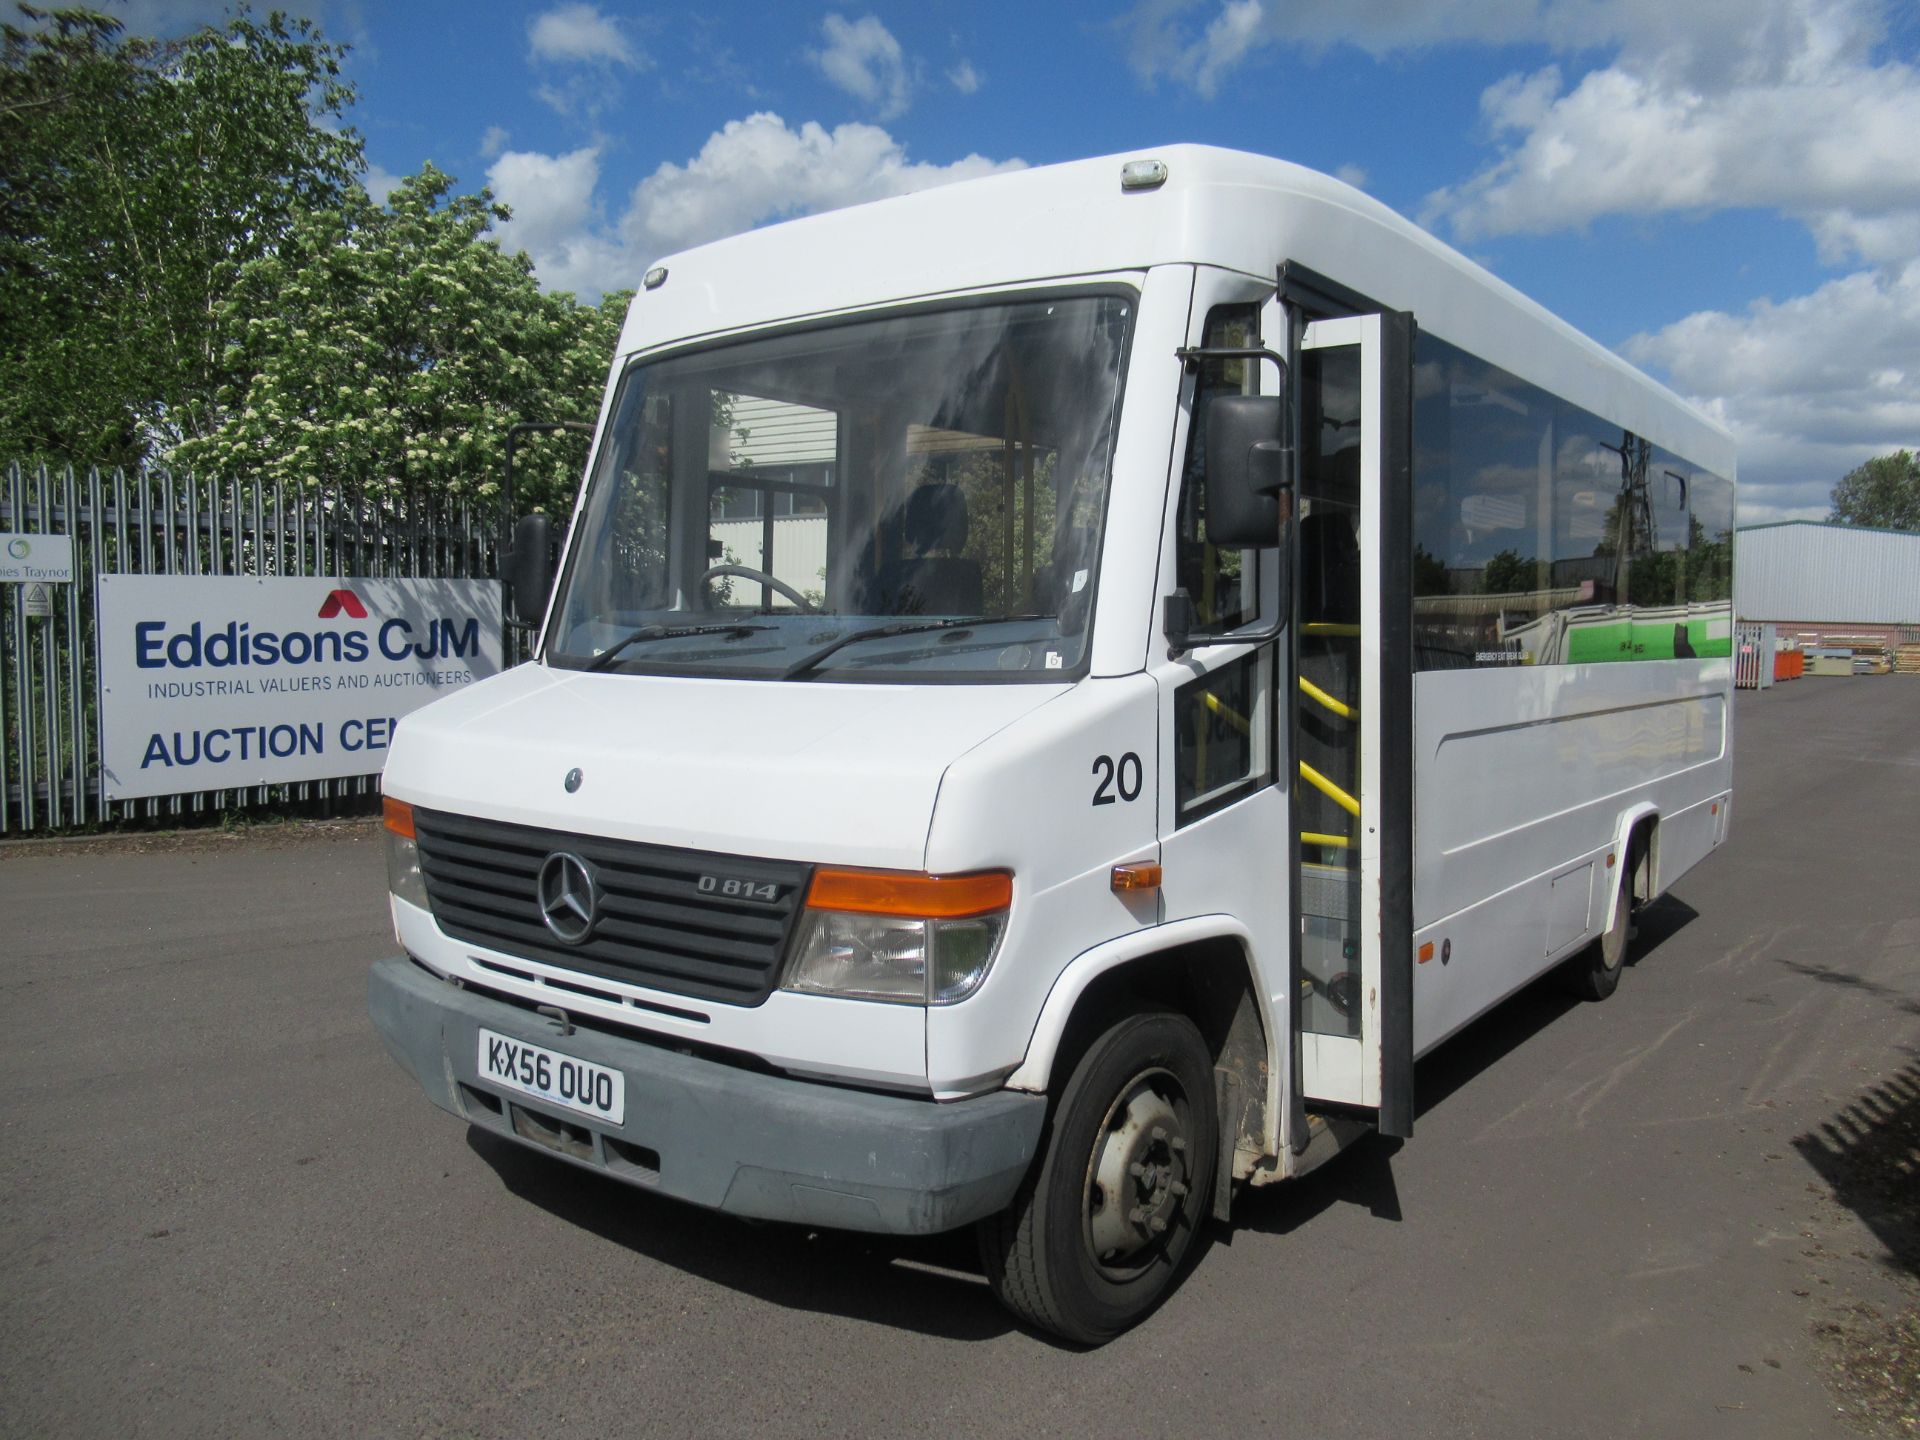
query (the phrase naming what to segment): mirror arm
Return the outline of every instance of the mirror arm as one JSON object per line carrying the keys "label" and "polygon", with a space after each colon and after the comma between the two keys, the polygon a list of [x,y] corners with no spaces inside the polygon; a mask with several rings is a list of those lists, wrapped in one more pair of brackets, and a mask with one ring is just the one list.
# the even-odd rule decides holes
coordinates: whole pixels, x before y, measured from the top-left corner
{"label": "mirror arm", "polygon": [[1205,361],[1236,359],[1264,359],[1272,362],[1280,369],[1283,380],[1288,371],[1288,361],[1286,357],[1262,346],[1238,347],[1198,346],[1177,348],[1174,354],[1188,371],[1196,371]]}

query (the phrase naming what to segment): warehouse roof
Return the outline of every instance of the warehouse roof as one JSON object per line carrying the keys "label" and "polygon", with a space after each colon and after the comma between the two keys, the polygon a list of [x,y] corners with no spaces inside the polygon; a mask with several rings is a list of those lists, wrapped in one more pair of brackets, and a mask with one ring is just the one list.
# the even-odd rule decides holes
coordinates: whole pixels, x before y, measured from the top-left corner
{"label": "warehouse roof", "polygon": [[1788,526],[1809,526],[1858,533],[1907,536],[1913,538],[1920,538],[1920,533],[1889,527],[1858,526],[1841,522],[1797,519],[1736,526],[1739,532],[1773,529]]}

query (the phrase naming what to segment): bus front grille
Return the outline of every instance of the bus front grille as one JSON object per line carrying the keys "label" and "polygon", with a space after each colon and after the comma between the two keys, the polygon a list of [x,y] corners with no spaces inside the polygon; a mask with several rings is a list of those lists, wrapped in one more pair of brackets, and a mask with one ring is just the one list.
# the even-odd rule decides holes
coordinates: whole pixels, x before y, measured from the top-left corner
{"label": "bus front grille", "polygon": [[[811,874],[806,865],[722,855],[580,835],[418,809],[414,811],[420,864],[434,918],[448,936],[499,952],[668,993],[745,1006],[759,1005],[771,992]],[[590,894],[589,916],[565,904],[570,882],[575,900]],[[592,884],[580,886],[582,868]]]}

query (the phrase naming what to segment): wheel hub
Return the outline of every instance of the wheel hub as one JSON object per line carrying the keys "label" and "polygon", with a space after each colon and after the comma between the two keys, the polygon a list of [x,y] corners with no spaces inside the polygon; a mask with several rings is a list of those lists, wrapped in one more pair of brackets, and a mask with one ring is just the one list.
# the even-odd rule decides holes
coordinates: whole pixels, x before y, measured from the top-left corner
{"label": "wheel hub", "polygon": [[1128,1268],[1156,1247],[1177,1218],[1190,1189],[1189,1140],[1175,1100],[1180,1094],[1176,1080],[1163,1070],[1136,1078],[1112,1109],[1089,1170],[1086,1237],[1095,1259],[1104,1268]]}

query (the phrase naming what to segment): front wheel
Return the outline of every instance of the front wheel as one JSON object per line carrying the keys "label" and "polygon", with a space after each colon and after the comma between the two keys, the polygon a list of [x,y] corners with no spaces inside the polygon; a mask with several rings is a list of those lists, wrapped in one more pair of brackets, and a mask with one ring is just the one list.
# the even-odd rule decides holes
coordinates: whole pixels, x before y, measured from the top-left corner
{"label": "front wheel", "polygon": [[1157,1010],[1128,1014],[1099,1036],[1076,1065],[1054,1111],[1042,1155],[1008,1211],[980,1225],[982,1261],[996,1294],[1012,1311],[1035,1326],[1081,1344],[1102,1344],[1146,1317],[1170,1289],[1208,1212],[1218,1140],[1210,1058],[1197,1028],[1184,1016]]}

